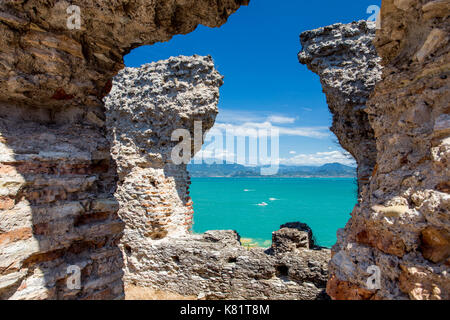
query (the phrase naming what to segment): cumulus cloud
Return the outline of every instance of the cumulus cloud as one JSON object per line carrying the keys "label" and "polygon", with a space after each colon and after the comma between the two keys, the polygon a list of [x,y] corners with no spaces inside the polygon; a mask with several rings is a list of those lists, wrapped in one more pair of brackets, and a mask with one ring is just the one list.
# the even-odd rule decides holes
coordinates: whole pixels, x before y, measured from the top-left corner
{"label": "cumulus cloud", "polygon": [[210,143],[203,149],[197,153],[194,159],[195,163],[202,163],[202,161],[209,164],[216,163],[237,163],[243,165],[267,165],[273,163],[278,163],[282,165],[293,166],[320,166],[329,163],[340,163],[345,165],[354,166],[356,163],[352,156],[345,152],[339,151],[319,152],[308,154],[298,154],[294,151],[290,151],[289,154],[293,155],[292,157],[282,158],[277,157],[275,158],[270,157],[263,159],[259,158],[258,154],[253,155],[246,159],[243,157],[238,157],[235,151],[226,150],[222,147],[217,148],[214,143]]}
{"label": "cumulus cloud", "polygon": [[352,166],[355,165],[355,161],[349,154],[339,151],[332,151],[328,152],[319,152],[311,154],[299,154],[289,158],[280,158],[280,164],[293,166],[308,165],[318,166],[323,165],[329,163],[339,163]]}
{"label": "cumulus cloud", "polygon": [[[241,163],[247,151],[252,164],[260,164],[264,165],[275,161],[285,165],[321,165],[336,162],[349,165],[353,165],[355,163],[352,158],[340,151],[319,152],[312,154],[299,154],[295,151],[291,150],[288,158],[279,158],[279,141],[278,137],[285,136],[290,136],[303,137],[315,139],[324,139],[330,137],[331,133],[328,127],[323,126],[303,127],[294,125],[296,118],[278,114],[265,114],[261,112],[233,111],[225,111],[220,113],[213,128],[209,131],[202,149],[194,158],[197,162],[206,159],[211,163],[212,160],[216,161],[221,164],[223,159],[229,163],[235,162],[244,165],[248,163]],[[259,159],[260,156],[256,146],[258,138],[268,138],[271,142],[270,159],[264,156],[264,159]],[[228,138],[237,139],[234,143],[233,150],[227,150]],[[239,143],[243,143],[248,146],[244,148],[238,148]],[[244,143],[246,137],[250,140]],[[250,149],[249,144],[253,146]]]}
{"label": "cumulus cloud", "polygon": [[278,132],[280,136],[284,135],[291,136],[298,136],[314,138],[325,138],[330,135],[329,131],[327,127],[289,127],[273,125],[270,121],[263,122],[248,122],[240,124],[226,123],[215,123],[214,128],[235,136],[245,136],[254,137],[259,136],[270,135],[270,131]]}
{"label": "cumulus cloud", "polygon": [[204,163],[208,164],[212,164],[214,163],[218,164],[227,163],[236,163],[236,154],[227,150],[214,148],[209,148],[203,149],[196,153],[195,157],[193,159],[193,163],[198,164]]}
{"label": "cumulus cloud", "polygon": [[267,118],[267,121],[272,123],[279,124],[291,124],[295,122],[296,118],[282,116],[272,115]]}
{"label": "cumulus cloud", "polygon": [[246,111],[242,111],[228,110],[224,109],[226,110],[220,110],[218,115],[216,119],[216,122],[228,123],[232,123],[255,122],[261,122],[266,120],[268,116],[261,113]]}
{"label": "cumulus cloud", "polygon": [[220,111],[213,129],[217,130],[221,130],[223,134],[227,133],[236,136],[242,136],[251,137],[269,135],[271,133],[263,133],[264,130],[268,131],[271,130],[277,131],[280,136],[298,136],[314,138],[325,138],[330,135],[329,128],[321,126],[311,127],[293,126],[297,118],[284,115],[276,114],[269,114],[262,112],[236,111],[232,110],[223,110]]}

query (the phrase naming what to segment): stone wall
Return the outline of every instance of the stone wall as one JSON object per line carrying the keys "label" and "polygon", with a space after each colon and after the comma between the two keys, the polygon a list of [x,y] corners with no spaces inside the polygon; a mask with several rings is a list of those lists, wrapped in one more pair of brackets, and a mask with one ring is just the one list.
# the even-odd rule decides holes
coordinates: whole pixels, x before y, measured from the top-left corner
{"label": "stone wall", "polygon": [[[298,224],[290,224],[273,233],[273,243],[271,249],[247,248],[241,245],[238,234],[234,231],[209,231],[200,235],[186,235],[153,242],[151,246],[144,247],[142,243],[137,244],[136,251],[131,250],[127,254],[128,275],[125,281],[129,284],[177,293],[186,296],[195,296],[199,299],[250,299],[303,300],[329,299],[325,292],[326,283],[328,276],[327,267],[331,250],[308,246],[309,240],[308,233]],[[145,256],[137,254],[145,251]]]}
{"label": "stone wall", "polygon": [[[145,65],[140,68],[125,68],[114,78],[112,92],[105,98],[106,114],[106,122],[111,143],[111,155],[116,162],[119,178],[116,196],[120,204],[119,214],[126,225],[123,243],[129,247],[144,246],[148,240],[154,240],[186,233],[190,230],[192,219],[192,202],[189,196],[189,179],[186,164],[202,145],[204,133],[212,127],[218,111],[219,88],[223,83],[222,76],[216,71],[211,57],[194,56],[190,57],[181,56]],[[178,135],[171,137],[177,129],[186,130],[191,140],[189,144],[190,150],[185,163],[175,163],[171,153],[181,140]],[[198,146],[194,146],[194,134],[199,139]],[[199,126],[194,133],[196,121]]]}
{"label": "stone wall", "polygon": [[[449,159],[450,150],[449,143],[450,126],[449,109],[450,93],[448,81],[450,56],[449,50],[450,10],[449,1],[399,0],[383,0],[381,12],[381,29],[377,31],[374,42],[383,66],[382,78],[367,102],[365,110],[373,130],[377,149],[375,169],[368,185],[362,189],[360,203],[354,208],[351,219],[343,230],[338,231],[338,242],[333,248],[333,257],[329,265],[330,277],[327,287],[328,294],[335,299],[450,299],[450,268]],[[368,269],[371,265],[378,267],[381,275],[380,288],[370,289],[366,284],[371,274]]]}
{"label": "stone wall", "polygon": [[[108,299],[122,296],[122,258],[117,245],[124,225],[117,216],[118,203],[113,197],[115,174],[114,163],[110,161],[109,144],[97,128],[86,125],[48,125],[10,117],[0,119],[1,140],[0,173],[1,210],[0,215],[0,299],[51,299],[96,298]],[[69,290],[66,285],[67,269],[71,264],[81,267],[83,290]]]}
{"label": "stone wall", "polygon": [[[119,299],[123,297],[123,260],[118,244],[125,225],[117,215],[118,202],[114,197],[118,177],[115,164],[110,155],[110,145],[105,132],[105,112],[102,98],[110,91],[112,78],[123,66],[123,56],[137,46],[168,40],[174,35],[192,32],[199,23],[212,27],[219,26],[226,22],[227,17],[248,1],[242,0],[208,1],[204,0],[162,1],[144,0],[124,1],[91,0],[67,1],[5,0],[0,3],[0,172],[0,299]],[[81,290],[68,290],[66,284],[68,265],[78,265],[81,269]],[[67,23],[69,5],[78,5],[81,10],[81,30],[68,30]]]}
{"label": "stone wall", "polygon": [[[171,153],[178,143],[178,136],[172,141],[172,133],[178,129],[185,129],[193,140],[196,134],[201,140],[188,143],[192,147],[186,162],[201,148],[203,134],[214,125],[222,77],[215,69],[211,57],[187,57],[181,56],[145,65],[140,68],[126,68],[115,77],[111,92],[105,99],[106,119],[113,158],[116,162],[119,179],[115,197],[120,202],[119,216],[125,223],[125,232],[120,244],[125,260],[125,283],[134,286],[173,292],[186,296],[195,296],[212,299],[313,299],[326,297],[325,289],[330,251],[313,246],[311,230],[305,225],[297,224],[291,225],[274,234],[274,242],[272,250],[257,248],[249,250],[242,246],[235,231],[210,231],[200,235],[192,235],[192,201],[189,196],[189,176],[185,164],[175,164]],[[196,129],[195,122],[201,123],[201,127]]]}

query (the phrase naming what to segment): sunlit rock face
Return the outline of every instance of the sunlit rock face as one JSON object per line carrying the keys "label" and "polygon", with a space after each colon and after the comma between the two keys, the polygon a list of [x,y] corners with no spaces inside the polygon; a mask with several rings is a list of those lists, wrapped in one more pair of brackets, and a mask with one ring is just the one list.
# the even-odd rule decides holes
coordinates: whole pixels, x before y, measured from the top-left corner
{"label": "sunlit rock face", "polygon": [[[145,250],[147,259],[140,257],[132,250],[128,251],[127,262],[131,272],[126,279],[127,283],[139,286],[174,292],[186,296],[195,296],[201,299],[239,299],[252,300],[256,299],[301,300],[330,299],[324,292],[328,276],[327,267],[331,250],[308,246],[308,233],[297,229],[291,225],[273,233],[276,240],[271,249],[257,248],[248,248],[240,243],[240,236],[234,231],[228,230],[208,231],[202,234],[180,236],[161,240],[146,248],[135,248],[139,250]],[[289,246],[280,246],[279,238],[284,238],[283,245],[289,242]]]}
{"label": "sunlit rock face", "polygon": [[[199,23],[215,28],[226,22],[227,17],[247,2],[240,0],[207,1],[203,0],[144,0],[122,1],[90,0],[68,1],[5,0],[0,2],[0,177],[0,299],[123,299],[123,258],[118,246],[125,226],[117,214],[119,205],[114,195],[118,178],[114,161],[110,153],[110,143],[106,138],[104,105],[102,99],[112,89],[112,77],[123,67],[123,56],[136,47],[170,39],[173,35],[192,32]],[[80,9],[81,29],[68,29],[69,5],[77,5]],[[71,265],[79,267],[81,283],[80,289],[66,286]]]}
{"label": "sunlit rock face", "polygon": [[298,56],[301,63],[306,65],[310,70],[319,75],[329,108],[333,116],[333,123],[331,129],[338,139],[342,147],[348,151],[356,160],[358,166],[357,171],[359,191],[368,183],[375,165],[377,153],[374,134],[366,113],[367,101],[376,84],[381,78],[381,72],[380,59],[372,42],[375,36],[375,23],[361,21],[348,24],[336,24],[302,33],[300,38],[303,49]]}
{"label": "sunlit rock face", "polygon": [[[382,78],[371,94],[365,110],[373,130],[377,148],[375,169],[368,185],[362,189],[360,203],[354,208],[351,219],[344,229],[338,231],[338,242],[333,248],[333,257],[329,265],[330,277],[326,291],[333,299],[450,299],[450,253],[449,172],[450,136],[449,108],[450,94],[448,77],[450,72],[449,38],[450,26],[449,19],[450,9],[447,1],[393,0],[384,0],[381,12],[381,29],[377,31],[374,43],[383,65]],[[374,266],[380,271],[379,286],[373,282]]]}
{"label": "sunlit rock face", "polygon": [[[145,65],[139,68],[125,68],[114,78],[112,91],[105,99],[106,117],[112,156],[116,163],[119,179],[116,197],[120,204],[119,215],[126,224],[123,245],[133,249],[151,246],[151,241],[187,233],[192,226],[192,204],[188,190],[190,182],[186,165],[203,144],[203,136],[213,125],[218,111],[219,89],[223,82],[222,77],[215,68],[211,57],[191,56],[193,57],[180,56]],[[173,152],[182,140],[176,130],[186,130],[189,150],[181,150],[174,155]],[[189,153],[181,164],[174,156],[182,155],[183,151]],[[195,139],[199,140],[195,150]],[[196,126],[200,131],[195,133]]]}

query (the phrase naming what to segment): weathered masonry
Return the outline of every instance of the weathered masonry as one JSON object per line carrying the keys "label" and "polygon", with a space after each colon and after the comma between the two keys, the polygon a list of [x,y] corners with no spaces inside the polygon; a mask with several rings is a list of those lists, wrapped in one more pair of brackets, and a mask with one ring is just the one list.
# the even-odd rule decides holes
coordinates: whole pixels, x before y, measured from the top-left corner
{"label": "weathered masonry", "polygon": [[[0,299],[118,299],[123,297],[123,259],[118,246],[125,225],[117,215],[119,206],[114,194],[118,178],[115,164],[110,153],[110,145],[106,138],[104,105],[102,99],[111,89],[112,77],[124,67],[122,57],[132,49],[142,45],[169,40],[173,35],[192,32],[199,23],[215,28],[226,22],[227,17],[248,1],[242,0],[226,0],[214,1],[198,0],[176,1],[126,0],[32,1],[19,1],[5,0],[0,3],[0,266]],[[67,268],[71,265],[78,265],[81,269],[82,290],[68,290],[66,286]],[[67,23],[69,5],[78,5],[81,10],[81,29],[68,30]]]}
{"label": "weathered masonry", "polygon": [[[371,161],[375,164],[368,181],[361,188],[360,203],[354,208],[351,219],[343,230],[339,230],[337,243],[333,248],[327,292],[334,299],[450,299],[450,200],[449,191],[450,119],[449,112],[450,90],[449,86],[450,60],[449,40],[450,28],[450,5],[449,1],[401,0],[384,0],[381,9],[381,29],[377,31],[374,43],[383,67],[382,77],[362,109],[369,121],[377,151],[367,152]],[[339,30],[343,30],[341,26],[333,26],[306,33],[301,37],[307,47],[300,57],[312,70],[320,75],[332,112],[353,85],[362,86],[357,77],[350,76],[340,63],[348,52],[341,46],[337,49],[327,45],[341,41]],[[348,149],[365,147],[372,144],[360,140],[364,135],[348,140],[348,131],[340,129],[339,119],[349,115],[335,114],[335,131],[341,141],[350,141],[350,145],[343,143]],[[366,285],[370,265],[380,268],[380,289],[368,290]],[[352,42],[363,25],[352,26],[353,31],[346,35]],[[344,86],[333,88],[341,73],[346,76]],[[370,76],[377,68],[373,60],[366,79],[373,83]],[[364,126],[355,120],[353,124],[357,131]],[[347,100],[348,107],[354,106],[353,100]],[[319,45],[308,48],[314,41]]]}

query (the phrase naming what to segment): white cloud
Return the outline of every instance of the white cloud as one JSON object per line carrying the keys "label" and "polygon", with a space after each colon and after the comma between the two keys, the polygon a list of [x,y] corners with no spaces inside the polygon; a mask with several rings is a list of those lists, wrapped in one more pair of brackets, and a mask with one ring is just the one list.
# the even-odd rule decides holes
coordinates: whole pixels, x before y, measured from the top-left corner
{"label": "white cloud", "polygon": [[286,115],[280,114],[274,114],[270,112],[262,111],[256,111],[234,110],[220,109],[217,117],[215,122],[229,123],[233,123],[260,122],[265,122],[267,121],[276,124],[291,124],[295,122],[297,118]]}
{"label": "white cloud", "polygon": [[267,117],[266,115],[260,113],[247,111],[222,110],[219,110],[219,113],[216,119],[216,122],[231,123],[254,122],[260,122],[264,121]]}
{"label": "white cloud", "polygon": [[254,137],[258,135],[258,130],[261,130],[259,135],[266,135],[270,134],[270,130],[278,130],[280,136],[284,135],[291,136],[298,136],[314,138],[325,138],[330,135],[329,131],[327,127],[291,127],[277,126],[268,121],[263,122],[247,122],[242,124],[222,123],[217,123],[213,126],[215,128],[236,136],[247,136]]}
{"label": "white cloud", "polygon": [[[238,138],[235,150],[229,151],[225,150],[227,143],[225,137],[228,135],[234,137],[247,137],[252,138],[249,142],[245,142],[248,153],[249,161],[253,164],[268,164],[268,161],[274,162],[275,161],[288,165],[321,165],[326,163],[337,162],[344,164],[354,164],[354,161],[339,151],[321,152],[313,154],[298,154],[293,150],[288,153],[293,156],[285,159],[279,159],[278,150],[279,139],[273,140],[273,135],[277,136],[291,136],[304,137],[316,139],[323,139],[329,137],[331,134],[328,127],[322,126],[308,127],[294,126],[296,118],[281,115],[267,114],[260,112],[234,111],[230,110],[219,113],[219,115],[214,126],[209,132],[202,150],[198,152],[194,159],[198,161],[202,159],[217,160],[222,164],[222,160],[228,160],[228,162],[242,162],[245,155],[236,156],[235,152],[242,152],[242,149],[237,148],[239,142]],[[249,143],[255,146],[256,142],[255,138],[261,138],[268,137],[271,147],[276,146],[270,153],[270,158],[260,159],[257,151],[252,148],[254,152],[250,155]],[[273,141],[277,141],[275,145]]]}
{"label": "white cloud", "polygon": [[296,118],[278,114],[269,114],[262,112],[236,111],[231,110],[224,110],[219,112],[213,129],[217,129],[223,131],[225,134],[225,130],[230,134],[237,136],[248,136],[252,137],[256,136],[259,129],[271,130],[278,130],[280,136],[284,135],[289,136],[298,136],[316,138],[325,138],[330,135],[329,128],[322,126],[311,127],[291,126],[296,120]]}
{"label": "white cloud", "polygon": [[353,166],[356,164],[354,159],[348,153],[341,151],[335,151],[319,152],[308,154],[297,154],[296,151],[290,151],[291,157],[283,158],[278,158],[277,156],[263,159],[260,159],[258,155],[251,156],[252,161],[241,157],[237,157],[236,150],[231,151],[224,149],[223,145],[218,147],[213,141],[205,144],[203,149],[197,153],[194,159],[197,163],[201,163],[202,160],[208,163],[238,163],[242,165],[266,165],[276,163],[283,165],[294,166],[301,166],[305,165],[312,166],[320,166],[329,163],[340,163],[346,165]]}
{"label": "white cloud", "polygon": [[296,118],[282,116],[272,115],[267,118],[267,121],[272,123],[279,124],[291,124],[295,122]]}
{"label": "white cloud", "polygon": [[319,152],[312,154],[299,154],[294,156],[290,158],[280,158],[280,164],[287,165],[312,165],[316,166],[323,165],[329,163],[333,163],[337,162],[346,165],[355,165],[355,160],[350,156],[340,151],[333,151],[329,152]]}
{"label": "white cloud", "polygon": [[203,161],[210,164],[215,163],[234,163],[236,158],[236,157],[235,153],[222,149],[206,148],[207,149],[203,149],[196,153],[195,157],[193,159],[195,164],[199,163],[203,163],[201,162]]}

